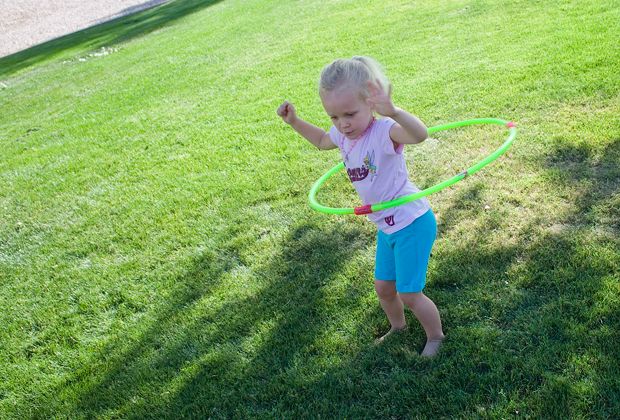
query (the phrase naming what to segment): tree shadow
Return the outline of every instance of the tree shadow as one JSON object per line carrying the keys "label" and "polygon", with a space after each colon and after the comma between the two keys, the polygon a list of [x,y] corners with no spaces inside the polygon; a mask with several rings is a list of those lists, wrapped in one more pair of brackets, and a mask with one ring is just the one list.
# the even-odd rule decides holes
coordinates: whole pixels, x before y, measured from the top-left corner
{"label": "tree shadow", "polygon": [[[575,236],[573,231],[548,231],[534,224],[524,225],[512,243],[492,243],[489,239],[499,226],[486,222],[485,213],[479,210],[480,186],[472,185],[450,203],[449,215],[440,231],[445,235],[462,220],[473,218],[482,222],[470,236],[448,250],[440,250],[429,277],[428,293],[441,307],[449,339],[436,360],[425,360],[417,356],[424,334],[417,325],[395,340],[378,347],[351,342],[351,351],[336,355],[337,363],[321,366],[321,353],[325,358],[330,349],[312,349],[311,342],[330,321],[303,311],[289,314],[292,321],[308,318],[308,339],[296,333],[300,348],[294,350],[284,337],[292,330],[284,322],[274,329],[271,338],[243,368],[229,372],[222,366],[230,366],[225,358],[206,364],[181,388],[171,403],[174,412],[185,416],[242,417],[381,417],[387,414],[395,418],[473,416],[503,417],[514,414],[535,417],[579,416],[589,412],[605,418],[618,412],[619,386],[616,361],[620,353],[615,345],[620,339],[620,305],[613,302],[601,306],[601,293],[610,277],[618,274],[612,260],[583,254],[591,239]],[[577,179],[574,172],[563,178],[566,187],[576,180],[586,180],[590,188],[572,196],[575,212],[588,217],[604,199],[617,194],[618,143],[614,142],[594,161],[585,161]],[[544,170],[552,170],[574,152],[560,146],[548,153]],[[359,328],[382,321],[382,310],[376,305],[357,321]],[[587,226],[595,226],[599,218],[585,217]],[[574,215],[558,219],[558,223],[572,223]],[[255,314],[265,320],[266,306]],[[575,365],[583,364],[581,372]]]}
{"label": "tree shadow", "polygon": [[[238,395],[252,396],[242,407],[218,405],[222,417],[257,415],[256,407],[261,407],[263,415],[285,417],[379,417],[388,415],[395,418],[473,416],[579,417],[587,413],[599,417],[616,417],[620,390],[617,362],[620,352],[615,344],[620,341],[620,304],[600,294],[614,278],[618,280],[617,262],[604,256],[587,254],[590,247],[603,247],[608,240],[576,235],[574,230],[550,230],[533,224],[525,225],[511,243],[491,243],[489,239],[498,225],[479,223],[480,228],[448,250],[439,250],[436,263],[429,275],[428,293],[442,310],[448,338],[440,357],[430,361],[421,359],[416,353],[423,338],[421,328],[414,328],[392,342],[377,348],[369,345],[338,356],[339,362],[310,376],[304,371],[314,368],[310,362],[289,371],[290,376],[277,385],[277,375],[261,375],[259,369],[246,371],[257,384],[253,394],[246,388],[236,388],[232,381],[224,387]],[[617,208],[604,206],[607,216],[601,216],[600,203],[617,197],[619,158],[618,142],[613,142],[598,155],[584,156],[577,168],[567,165],[568,156],[579,154],[579,149],[559,145],[545,156],[543,171],[556,171],[559,166],[568,172],[561,179],[564,188],[585,180],[589,188],[572,195],[574,214],[557,218],[559,224],[571,224],[579,218],[581,227],[595,228],[602,218],[615,216]],[[485,221],[484,213],[470,208],[479,201],[479,187],[473,185],[449,204],[452,211],[443,229],[444,234],[466,217]],[[200,401],[218,401],[201,393],[209,386],[208,378],[201,373],[178,395],[178,407],[188,404],[200,414]],[[360,326],[375,321],[381,310],[377,308],[359,321]],[[278,389],[281,394],[255,392],[261,387]]]}
{"label": "tree shadow", "polygon": [[[438,359],[422,360],[411,343],[419,344],[422,331],[417,327],[379,348],[370,347],[340,357],[341,363],[312,378],[292,383],[285,395],[260,402],[282,410],[269,412],[287,418],[314,416],[352,417],[435,418],[460,416],[469,417],[498,417],[515,416],[555,418],[589,416],[614,419],[620,411],[619,349],[620,335],[620,300],[609,296],[620,279],[617,263],[619,236],[601,238],[580,234],[574,230],[549,230],[533,224],[525,225],[511,243],[490,244],[488,240],[496,227],[482,222],[470,237],[447,250],[438,250],[439,257],[429,274],[427,293],[435,300],[441,310],[448,338]],[[563,188],[584,180],[589,187],[572,195],[574,213],[556,220],[561,224],[572,224],[579,220],[578,228],[594,230],[604,220],[617,221],[618,176],[620,165],[619,141],[614,141],[599,154],[584,154],[581,149],[563,145],[551,150],[544,159],[543,171],[567,171],[561,178]],[[473,186],[450,204],[450,208],[467,211],[472,200],[477,201],[477,187]],[[612,248],[612,257],[594,253],[592,248]],[[447,217],[446,234],[462,216]],[[616,206],[601,207],[601,201],[615,200]],[[471,214],[467,217],[482,218],[482,214]]]}
{"label": "tree shadow", "polygon": [[[224,275],[239,264],[240,256],[233,247],[226,247],[217,252],[206,251],[193,261],[193,266],[175,283],[177,286],[170,295],[162,298],[165,303],[157,312],[155,319],[139,323],[135,330],[126,331],[122,337],[114,334],[94,352],[95,354],[69,377],[64,379],[51,390],[45,390],[38,398],[22,402],[15,410],[21,418],[50,418],[66,411],[68,406],[81,404],[102,409],[123,402],[125,392],[135,384],[140,372],[136,369],[150,351],[157,351],[162,348],[162,333],[174,327],[173,323],[178,314],[186,310],[219,286]],[[122,311],[125,305],[122,293],[115,296],[111,310],[118,312]],[[85,399],[74,401],[76,393]],[[133,332],[140,338],[135,338]]]}
{"label": "tree shadow", "polygon": [[[345,262],[364,245],[363,232],[356,228],[342,225],[328,231],[309,223],[297,225],[282,241],[282,247],[267,265],[254,269],[238,255],[234,238],[221,251],[222,255],[198,259],[192,269],[174,282],[178,285],[157,316],[139,336],[128,343],[121,337],[115,337],[85,366],[60,385],[36,405],[35,417],[46,417],[67,409],[67,405],[86,416],[159,417],[201,412],[211,415],[235,412],[234,404],[240,400],[251,402],[252,396],[270,394],[274,397],[280,390],[269,385],[287,376],[287,372],[308,353],[314,351],[315,340],[333,315],[320,309],[325,306],[326,292]],[[238,296],[229,296],[225,292],[227,282],[251,281],[258,284],[248,284],[249,291]],[[59,395],[67,401],[58,403]],[[176,394],[168,391],[179,388]]]}
{"label": "tree shadow", "polygon": [[479,182],[462,187],[455,195],[456,197],[452,200],[447,208],[441,210],[441,222],[438,226],[438,237],[446,236],[462,221],[466,219],[475,219],[481,216],[482,209],[480,205],[485,187]]}
{"label": "tree shadow", "polygon": [[[572,200],[574,214],[557,218],[557,223],[572,226],[567,229],[549,229],[531,224],[523,226],[510,244],[487,242],[496,226],[483,223],[463,241],[438,252],[429,275],[428,294],[435,300],[442,312],[448,338],[438,358],[426,361],[418,356],[416,346],[423,342],[422,330],[417,327],[379,348],[359,341],[369,337],[348,337],[350,345],[323,348],[326,329],[333,336],[335,327],[354,308],[362,305],[369,289],[334,292],[335,279],[342,274],[369,277],[367,272],[350,273],[344,264],[373,239],[354,225],[343,223],[327,228],[308,223],[297,224],[273,252],[273,259],[251,266],[237,253],[234,238],[221,250],[225,257],[204,259],[177,281],[180,286],[141,337],[128,345],[118,336],[102,349],[96,360],[60,385],[54,395],[66,396],[71,408],[87,416],[156,417],[379,417],[388,414],[394,418],[472,416],[504,417],[515,414],[530,417],[580,417],[587,413],[599,417],[617,417],[620,391],[618,369],[620,333],[620,304],[605,292],[618,277],[616,235],[600,237],[589,234],[603,219],[615,217],[618,207],[600,205],[618,198],[619,141],[614,141],[598,155],[562,144],[548,151],[542,170],[562,173],[558,181],[564,189],[585,181],[586,189],[576,187]],[[250,278],[258,284],[239,296],[217,295],[226,282]],[[384,318],[378,304],[356,319],[353,328],[366,328]],[[470,201],[478,196],[474,185],[449,206],[466,212]],[[62,410],[49,395],[35,414],[45,418]],[[334,312],[334,299],[344,306],[341,312]],[[457,218],[448,221],[444,233],[458,222]],[[607,247],[612,255],[591,251]]]}
{"label": "tree shadow", "polygon": [[[225,319],[223,327],[213,339],[223,345],[230,345],[231,350],[243,345],[238,342],[231,345],[231,334],[237,334],[237,340],[247,340],[258,327],[268,328],[268,332],[256,337],[260,344],[247,361],[232,368],[230,362],[222,364],[220,359],[209,359],[180,389],[167,410],[185,416],[228,417],[238,415],[242,417],[271,415],[275,416],[286,411],[286,406],[292,402],[286,399],[291,390],[299,395],[304,387],[305,377],[323,357],[323,351],[318,343],[326,329],[339,323],[337,314],[329,311],[334,299],[342,300],[346,307],[357,306],[365,291],[350,289],[341,296],[332,295],[335,277],[354,253],[363,248],[368,239],[358,228],[341,225],[338,229],[327,231],[304,225],[294,231],[280,255],[266,268],[260,272],[260,276],[274,279],[271,285],[257,294],[238,302],[232,302],[212,317],[205,318],[204,323]],[[230,316],[233,312],[246,314],[240,317]]]}
{"label": "tree shadow", "polygon": [[[524,279],[520,293],[521,302],[505,313],[499,324],[505,327],[509,322],[513,327],[505,342],[516,355],[522,348],[518,366],[518,375],[526,388],[536,387],[536,392],[529,397],[533,407],[540,407],[534,416],[579,416],[588,411],[596,410],[597,416],[618,416],[620,406],[617,399],[620,394],[619,368],[617,364],[620,354],[616,343],[620,342],[620,306],[617,300],[609,299],[610,287],[620,281],[618,265],[620,206],[620,140],[614,138],[603,148],[557,142],[546,155],[544,168],[555,174],[561,187],[572,191],[573,211],[542,234],[534,244],[528,248],[524,266],[520,268]],[[546,371],[540,371],[540,366],[547,366]],[[530,380],[524,378],[528,371]]]}
{"label": "tree shadow", "polygon": [[77,47],[81,47],[95,50],[104,46],[109,46],[145,35],[188,15],[213,5],[222,0],[177,0],[130,15],[125,16],[42,43],[22,51],[0,58],[0,77],[6,77],[20,70],[31,66],[60,54],[66,50]]}
{"label": "tree shadow", "polygon": [[593,150],[584,144],[576,145],[557,143],[553,154],[549,155],[546,160],[546,167],[559,174],[563,184],[576,186],[580,184],[592,185],[577,194],[576,209],[573,217],[567,221],[575,225],[593,224],[598,222],[596,218],[600,213],[592,210],[608,201],[611,206],[603,210],[608,213],[609,218],[605,220],[609,228],[614,229],[616,233],[620,230],[620,212],[618,208],[618,203],[612,203],[615,199],[617,202],[620,191],[620,139],[614,139],[600,151]]}

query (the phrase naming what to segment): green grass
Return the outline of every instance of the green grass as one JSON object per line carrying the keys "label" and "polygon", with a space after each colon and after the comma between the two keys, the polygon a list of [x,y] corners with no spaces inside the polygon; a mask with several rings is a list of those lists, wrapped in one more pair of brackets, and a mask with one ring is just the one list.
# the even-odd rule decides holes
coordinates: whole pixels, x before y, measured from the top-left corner
{"label": "green grass", "polygon": [[[179,1],[52,41],[0,60],[0,418],[163,417],[435,417],[616,418],[620,416],[620,86],[617,35],[620,31],[620,5],[614,0],[592,2],[466,1],[227,1]],[[338,152],[318,152],[279,121],[274,111],[284,98],[294,101],[301,116],[326,128],[329,124],[315,91],[319,70],[333,58],[369,54],[383,63],[394,85],[394,101],[431,125],[477,117],[509,118],[519,123],[519,136],[507,154],[475,176],[429,198],[441,222],[425,289],[440,308],[448,338],[439,357],[426,361],[417,356],[424,342],[423,332],[409,313],[410,331],[377,348],[371,342],[389,327],[373,291],[374,227],[362,218],[328,216],[310,211],[305,199],[311,183],[338,161]],[[455,174],[501,144],[506,133],[495,126],[445,132],[407,151],[412,180],[423,188]],[[347,206],[356,201],[346,180],[341,176],[328,183],[321,200]]]}

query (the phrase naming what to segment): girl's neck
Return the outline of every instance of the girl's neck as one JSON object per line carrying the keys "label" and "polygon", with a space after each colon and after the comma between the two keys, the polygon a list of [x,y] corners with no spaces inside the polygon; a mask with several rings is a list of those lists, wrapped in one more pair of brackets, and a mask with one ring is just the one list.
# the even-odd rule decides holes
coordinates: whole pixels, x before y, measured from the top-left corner
{"label": "girl's neck", "polygon": [[369,123],[365,129],[361,134],[361,135],[354,139],[350,139],[356,141],[364,137],[370,129],[374,123],[376,119],[374,115],[372,115],[372,117]]}

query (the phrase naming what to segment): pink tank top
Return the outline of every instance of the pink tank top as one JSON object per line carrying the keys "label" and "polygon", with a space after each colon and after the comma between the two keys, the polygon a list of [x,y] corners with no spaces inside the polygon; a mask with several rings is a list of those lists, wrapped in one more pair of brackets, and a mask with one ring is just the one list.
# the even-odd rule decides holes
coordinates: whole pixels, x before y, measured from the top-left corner
{"label": "pink tank top", "polygon": [[[359,139],[355,140],[348,139],[333,126],[329,130],[330,139],[340,150],[347,172],[348,176],[359,195],[364,205],[372,204],[387,201],[420,191],[409,179],[403,152],[404,148],[402,144],[395,148],[389,134],[390,129],[395,121],[389,118],[384,118],[375,121]],[[374,213],[368,214],[368,218],[372,221],[385,233],[391,234],[407,226],[430,209],[430,204],[426,198],[422,198],[409,203]]]}

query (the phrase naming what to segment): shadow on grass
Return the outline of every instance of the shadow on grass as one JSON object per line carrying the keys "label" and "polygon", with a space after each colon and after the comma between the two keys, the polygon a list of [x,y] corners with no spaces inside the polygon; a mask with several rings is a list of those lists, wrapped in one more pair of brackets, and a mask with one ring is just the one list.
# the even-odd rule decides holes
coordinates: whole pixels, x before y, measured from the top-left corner
{"label": "shadow on grass", "polygon": [[[550,230],[534,225],[525,226],[511,244],[496,244],[489,241],[497,224],[484,212],[470,215],[471,207],[478,208],[479,188],[472,185],[453,202],[443,230],[444,234],[463,217],[474,217],[480,221],[481,228],[448,250],[439,250],[440,259],[430,274],[427,292],[437,303],[443,314],[448,339],[439,358],[427,362],[415,355],[410,343],[419,340],[420,330],[406,334],[380,350],[359,352],[315,381],[311,381],[289,393],[291,408],[286,417],[304,416],[309,408],[303,403],[311,401],[316,415],[343,417],[489,417],[523,416],[535,418],[585,417],[614,418],[620,413],[620,349],[620,300],[616,295],[620,274],[618,270],[618,189],[620,185],[620,142],[614,141],[599,153],[585,154],[578,148],[559,145],[547,155],[544,171],[562,170],[562,188],[571,188],[575,182],[585,182],[589,187],[573,195],[574,213],[557,223],[573,226],[566,230]],[[609,220],[613,235],[600,237],[596,232],[601,220]]]}
{"label": "shadow on grass", "polygon": [[[213,294],[231,272],[245,268],[234,247],[224,248],[225,259],[197,261],[196,267],[177,281],[180,286],[158,318],[136,343],[111,342],[93,366],[78,373],[58,389],[74,410],[86,416],[157,417],[403,417],[505,417],[515,415],[535,418],[592,417],[613,418],[619,411],[620,305],[611,288],[618,281],[617,236],[598,237],[595,229],[601,218],[617,216],[617,207],[600,204],[617,203],[619,152],[617,140],[595,157],[577,148],[559,145],[548,153],[544,171],[562,172],[559,181],[564,189],[585,181],[587,189],[577,189],[572,199],[575,214],[556,221],[568,229],[549,229],[531,224],[524,227],[510,244],[496,244],[489,241],[497,222],[487,223],[488,213],[471,214],[482,223],[463,241],[438,250],[427,292],[441,308],[449,338],[437,360],[421,360],[412,342],[421,342],[421,330],[417,327],[379,347],[359,344],[360,337],[354,338],[349,352],[332,354],[316,343],[325,343],[322,331],[338,322],[328,290],[348,259],[372,239],[345,224],[330,230],[310,224],[297,225],[274,253],[274,258],[256,270],[254,277],[263,284],[257,290],[210,307],[199,308],[200,300]],[[453,214],[460,210],[470,213],[468,202],[478,201],[478,187],[472,185],[451,206]],[[370,323],[385,322],[378,305],[355,323],[361,328]],[[36,413],[42,416],[58,413],[56,405]],[[362,303],[360,294],[346,299],[352,307]],[[444,229],[454,226],[463,215],[454,214]],[[193,307],[199,315],[184,323]]]}
{"label": "shadow on grass", "polygon": [[140,12],[119,18],[64,36],[42,43],[22,51],[0,58],[0,77],[6,77],[18,71],[58,55],[67,50],[77,47],[90,50],[94,50],[105,46],[109,46],[145,35],[188,15],[217,3],[222,0],[177,0]]}
{"label": "shadow on grass", "polygon": [[[620,366],[616,363],[620,358],[620,352],[616,343],[620,342],[620,306],[617,294],[620,272],[618,266],[619,251],[620,189],[620,140],[614,138],[605,147],[581,146],[558,143],[547,155],[545,168],[558,176],[560,187],[572,190],[573,212],[544,233],[528,251],[523,274],[530,280],[523,283],[522,303],[506,314],[502,323],[512,322],[516,328],[509,338],[515,354],[521,349],[529,349],[520,362],[518,379],[529,372],[530,381],[521,380],[527,385],[525,389],[535,389],[528,398],[536,409],[531,413],[535,416],[577,416],[616,417],[620,411]],[[539,375],[539,382],[530,380]]]}
{"label": "shadow on grass", "polygon": [[[282,396],[296,380],[289,370],[304,365],[304,354],[311,353],[316,340],[332,315],[324,310],[325,290],[341,268],[361,244],[362,232],[354,228],[327,231],[310,224],[300,224],[283,241],[283,249],[275,252],[273,260],[250,276],[235,275],[250,269],[236,252],[238,244],[222,247],[221,256],[198,259],[194,268],[174,281],[178,286],[156,318],[136,342],[126,343],[120,338],[112,340],[93,362],[64,382],[48,400],[40,404],[35,416],[46,417],[59,409],[51,401],[60,394],[73,401],[73,410],[88,416],[114,415],[135,417],[198,414],[220,416],[235,413],[236,407]],[[247,285],[254,290],[240,296],[230,296],[225,292],[227,281],[245,281],[251,279],[260,285]],[[200,301],[205,298],[209,300],[208,306]]]}
{"label": "shadow on grass", "polygon": [[618,202],[620,191],[620,139],[613,139],[604,149],[595,151],[585,145],[578,146],[559,144],[556,147],[555,153],[547,158],[546,166],[555,172],[559,173],[561,181],[569,185],[592,185],[591,189],[587,188],[577,195],[576,210],[573,218],[567,222],[577,225],[584,223],[591,225],[600,222],[595,218],[599,215],[599,211],[592,211],[597,207],[603,207],[603,212],[608,213],[609,219],[605,220],[608,228],[615,230],[616,235],[620,230],[620,214],[618,206]]}

